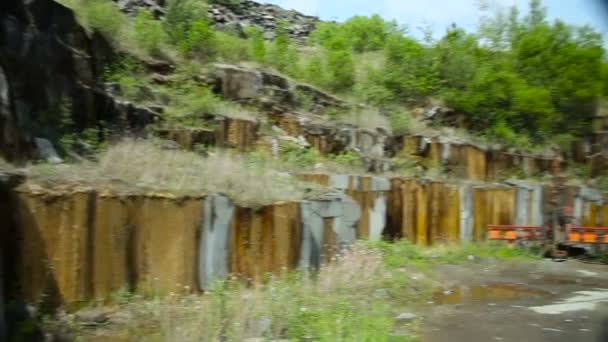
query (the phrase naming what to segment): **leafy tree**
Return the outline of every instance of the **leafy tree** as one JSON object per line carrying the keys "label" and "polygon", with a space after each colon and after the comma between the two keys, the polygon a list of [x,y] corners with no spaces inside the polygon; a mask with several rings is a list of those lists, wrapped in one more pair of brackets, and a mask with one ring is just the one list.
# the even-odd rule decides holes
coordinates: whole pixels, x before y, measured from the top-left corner
{"label": "leafy tree", "polygon": [[435,55],[432,51],[414,39],[398,34],[393,34],[387,38],[385,50],[386,66],[384,83],[388,90],[395,94],[395,98],[405,102],[410,102],[420,100],[424,97],[431,95],[436,91],[439,82],[438,73],[438,61]]}
{"label": "leafy tree", "polygon": [[328,75],[327,82],[328,87],[335,91],[343,92],[351,90],[354,84],[355,79],[354,74],[355,73],[353,57],[346,39],[340,36],[335,36],[326,43],[325,53],[326,53],[327,66],[326,70]]}
{"label": "leafy tree", "polygon": [[356,16],[349,19],[342,25],[343,34],[346,36],[351,47],[357,52],[374,51],[381,50],[384,46],[387,36],[397,31],[397,24],[393,22],[387,22],[378,15],[376,14],[370,17],[360,16]]}

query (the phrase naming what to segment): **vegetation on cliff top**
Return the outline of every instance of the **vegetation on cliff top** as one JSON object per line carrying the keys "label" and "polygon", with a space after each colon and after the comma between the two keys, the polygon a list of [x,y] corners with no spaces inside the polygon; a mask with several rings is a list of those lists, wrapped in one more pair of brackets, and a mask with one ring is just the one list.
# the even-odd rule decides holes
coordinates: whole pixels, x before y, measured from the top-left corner
{"label": "vegetation on cliff top", "polygon": [[262,160],[252,160],[242,156],[225,153],[216,153],[204,158],[193,152],[165,149],[148,141],[128,140],[111,146],[100,154],[97,161],[85,161],[80,163],[52,165],[42,164],[32,166],[30,172],[33,181],[51,186],[60,185],[91,185],[107,186],[119,189],[137,189],[147,191],[173,192],[177,194],[196,195],[215,193],[225,194],[238,204],[245,206],[256,206],[270,204],[279,201],[296,201],[306,198],[310,185],[299,181],[288,175],[281,173]]}
{"label": "vegetation on cliff top", "polygon": [[186,0],[170,0],[164,20],[157,20],[143,8],[133,20],[127,19],[112,2],[105,0],[61,0],[75,10],[79,19],[88,27],[100,30],[126,50],[141,56],[194,60],[203,63],[218,60],[234,62],[251,61],[274,68],[293,77],[379,107],[385,112],[395,112],[398,117],[405,107],[423,104],[434,98],[465,115],[470,129],[491,139],[522,147],[553,141],[567,142],[575,136],[591,132],[591,119],[596,114],[599,99],[608,93],[608,69],[601,35],[589,28],[569,25],[559,20],[548,22],[541,0],[531,0],[528,13],[521,15],[516,7],[486,13],[476,33],[467,32],[454,25],[437,41],[429,30],[422,41],[413,37],[406,27],[375,15],[370,17],[356,16],[342,23],[328,22],[320,24],[305,48],[291,43],[284,25],[278,25],[274,41],[266,42],[261,32],[253,28],[247,28],[248,40],[213,30],[208,18],[204,1]]}

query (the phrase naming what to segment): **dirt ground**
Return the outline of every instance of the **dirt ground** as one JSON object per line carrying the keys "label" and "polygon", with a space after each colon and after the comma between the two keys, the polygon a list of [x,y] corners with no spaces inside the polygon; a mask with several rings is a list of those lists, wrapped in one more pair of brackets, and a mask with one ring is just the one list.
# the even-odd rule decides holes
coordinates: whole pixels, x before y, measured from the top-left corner
{"label": "dirt ground", "polygon": [[537,262],[472,262],[466,265],[446,265],[438,267],[437,273],[444,287],[435,293],[433,302],[429,302],[423,318],[423,342],[445,342],[509,341],[526,342],[545,341],[608,342],[608,266],[583,263],[575,260],[560,262],[544,260]]}

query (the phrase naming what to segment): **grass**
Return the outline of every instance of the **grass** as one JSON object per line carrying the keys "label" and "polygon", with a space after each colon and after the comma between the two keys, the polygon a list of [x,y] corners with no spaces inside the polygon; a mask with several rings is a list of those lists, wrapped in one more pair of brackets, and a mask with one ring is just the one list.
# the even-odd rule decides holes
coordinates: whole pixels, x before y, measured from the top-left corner
{"label": "grass", "polygon": [[337,122],[350,124],[358,127],[367,129],[371,130],[375,130],[378,128],[382,128],[390,132],[391,130],[391,124],[386,116],[382,115],[378,110],[370,108],[366,108],[357,110],[343,114],[338,115]]}
{"label": "grass", "polygon": [[323,172],[343,174],[365,174],[366,172],[362,159],[357,155],[351,152],[335,155],[324,156],[313,148],[304,148],[292,143],[281,142],[278,155],[275,159],[269,152],[263,151],[257,151],[247,154],[245,158],[271,165],[274,168],[286,172],[300,173],[305,172]]}
{"label": "grass", "polygon": [[74,164],[56,165],[41,164],[31,167],[30,174],[33,180],[44,185],[63,184],[73,185],[104,186],[151,191],[168,191],[180,194],[222,193],[231,198],[237,203],[244,206],[253,206],[270,204],[277,201],[296,201],[306,197],[309,186],[279,172],[261,161],[253,162],[236,155],[220,152],[204,158],[195,153],[175,150],[164,150],[150,141],[134,140],[127,140],[110,147],[107,151],[100,154],[97,161]]}
{"label": "grass", "polygon": [[385,266],[380,250],[359,244],[337,258],[336,262],[326,265],[313,275],[290,273],[277,276],[270,276],[264,284],[246,287],[235,281],[219,283],[205,295],[170,295],[165,297],[147,298],[136,296],[120,296],[123,301],[119,303],[120,322],[95,331],[87,330],[70,321],[56,322],[46,329],[57,329],[60,325],[68,326],[86,341],[94,334],[113,341],[119,336],[126,340],[169,341],[243,341],[249,338],[260,338],[267,341],[278,339],[293,341],[416,341],[416,324],[406,325],[393,319],[400,313],[413,311],[417,303],[425,303],[430,297],[428,278],[413,278],[406,272],[393,272]]}
{"label": "grass", "polygon": [[234,279],[219,283],[204,295],[190,295],[176,294],[147,298],[131,293],[117,293],[115,300],[116,310],[109,324],[92,329],[82,327],[69,315],[47,322],[46,331],[69,331],[84,341],[94,337],[104,340],[188,341],[244,341],[249,338],[258,338],[266,341],[279,339],[293,341],[419,341],[420,322],[403,323],[395,320],[396,316],[404,312],[418,313],[432,297],[433,291],[442,285],[433,278],[432,265],[469,262],[470,256],[507,260],[534,260],[528,251],[508,248],[500,243],[469,244],[423,248],[404,242],[391,243],[385,242],[374,243],[359,242],[324,266],[317,272],[284,273],[279,275],[269,275],[264,283],[246,286]]}
{"label": "grass", "polygon": [[406,241],[401,241],[394,243],[381,242],[375,243],[371,243],[372,247],[378,248],[382,251],[387,267],[392,268],[398,268],[404,265],[414,265],[423,269],[427,269],[433,265],[444,264],[457,264],[469,262],[471,258],[476,259],[520,260],[535,260],[539,258],[534,245],[527,249],[517,248],[509,248],[506,243],[494,241],[479,243],[467,243],[447,245],[442,245],[426,248],[414,245]]}

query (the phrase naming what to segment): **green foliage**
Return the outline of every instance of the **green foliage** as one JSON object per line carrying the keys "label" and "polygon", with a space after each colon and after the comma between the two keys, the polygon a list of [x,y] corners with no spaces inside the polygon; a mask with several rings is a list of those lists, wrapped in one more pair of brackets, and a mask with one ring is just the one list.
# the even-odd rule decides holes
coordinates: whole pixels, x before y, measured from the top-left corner
{"label": "green foliage", "polygon": [[237,62],[251,59],[250,58],[250,53],[246,41],[242,39],[232,35],[221,32],[215,32],[216,40],[216,50],[217,58],[223,61],[233,62]]}
{"label": "green foliage", "polygon": [[392,112],[389,116],[390,125],[394,134],[397,135],[403,135],[411,132],[412,126],[412,118],[410,113],[404,112]]}
{"label": "green foliage", "polygon": [[208,88],[199,86],[191,82],[184,82],[171,89],[172,100],[166,111],[167,119],[172,122],[179,122],[190,125],[197,126],[197,122],[201,122],[203,117],[214,112],[220,101]]}
{"label": "green foliage", "polygon": [[495,241],[483,243],[466,243],[459,245],[443,245],[429,248],[417,246],[405,240],[393,243],[385,242],[377,242],[369,243],[371,247],[382,249],[385,265],[391,269],[398,268],[409,265],[414,265],[423,268],[439,264],[456,264],[468,262],[470,255],[478,258],[511,260],[512,259],[532,260],[538,257],[536,246],[509,248],[505,242],[499,241]]}
{"label": "green foliage", "polygon": [[330,157],[330,160],[341,165],[348,167],[352,170],[355,169],[363,169],[364,165],[363,161],[361,157],[355,153],[350,151],[336,155]]}
{"label": "green foliage", "polygon": [[259,63],[264,63],[266,56],[266,44],[264,39],[263,34],[257,27],[249,27],[246,31],[248,36],[250,40],[250,54],[253,60]]}
{"label": "green foliage", "polygon": [[236,5],[240,4],[243,0],[208,0],[210,4],[211,3],[213,3],[225,5],[231,6],[229,5]]}
{"label": "green foliage", "polygon": [[290,41],[287,29],[287,24],[284,22],[280,22],[276,29],[276,34],[275,38],[270,46],[268,57],[268,63],[280,71],[286,71],[290,64],[298,62],[295,60],[290,60]]}
{"label": "green foliage", "polygon": [[[384,265],[381,252],[377,249],[358,244],[343,252],[334,262],[308,272],[283,272],[279,274],[266,274],[249,287],[236,280],[231,280],[210,284],[203,295],[173,293],[167,296],[158,295],[146,298],[125,293],[117,293],[118,313],[124,313],[126,318],[111,326],[103,325],[75,331],[62,320],[53,330],[67,332],[81,340],[90,340],[89,336],[102,335],[109,340],[114,340],[113,336],[137,336],[143,340],[155,339],[167,341],[244,341],[253,336],[259,336],[262,340],[315,341],[323,342],[344,341],[389,341],[412,342],[417,340],[415,323],[405,325],[397,323],[394,317],[405,310],[410,312],[431,299],[433,287],[430,278],[422,274],[415,278],[406,272],[395,272]],[[398,336],[395,332],[398,328],[399,334],[408,333],[407,337]],[[47,324],[45,328],[53,328]]]}
{"label": "green foliage", "polygon": [[326,42],[326,59],[327,63],[326,67],[327,77],[327,86],[334,91],[343,92],[351,90],[354,84],[355,79],[354,75],[355,73],[353,57],[345,37],[335,36]]}
{"label": "green foliage", "polygon": [[180,40],[179,46],[182,52],[188,55],[203,58],[212,56],[215,52],[216,49],[219,44],[215,33],[207,21],[201,20],[197,20],[192,22],[188,30],[185,31],[181,41]]}
{"label": "green foliage", "polygon": [[573,176],[580,179],[584,180],[588,180],[591,176],[591,169],[589,165],[581,164],[574,164],[569,167],[570,170]]}
{"label": "green foliage", "polygon": [[[250,60],[273,67],[281,72],[327,90],[347,95],[354,94],[358,100],[384,109],[407,105],[425,106],[430,98],[439,98],[449,107],[465,115],[467,127],[481,135],[523,148],[550,142],[555,135],[578,136],[592,132],[591,122],[603,97],[608,97],[608,66],[601,36],[588,27],[576,27],[557,20],[553,22],[547,20],[546,11],[540,0],[531,0],[528,12],[520,14],[517,8],[489,12],[490,6],[485,6],[478,31],[472,34],[453,24],[437,42],[427,28],[423,40],[415,39],[394,22],[384,20],[378,15],[353,17],[343,23],[321,22],[309,38],[309,47],[299,49],[290,41],[286,22],[278,23],[274,41],[266,42],[262,33],[256,28],[247,29],[248,42],[231,34],[215,32],[208,21],[206,2],[197,0],[170,0],[162,23],[143,10],[130,22],[112,2],[99,0],[60,0],[75,10],[80,21],[91,29],[98,29],[128,51],[143,51],[145,55],[167,55],[166,44],[173,45],[187,58],[205,62],[216,60],[235,62]],[[136,99],[142,96],[142,82],[136,73],[124,73],[117,79],[126,97]],[[407,130],[408,123],[395,122],[399,130]]]}
{"label": "green foliage", "polygon": [[387,37],[391,34],[399,32],[397,24],[394,22],[387,22],[378,15],[376,14],[370,17],[360,16],[356,16],[349,19],[342,25],[342,28],[345,36],[347,37],[351,47],[357,52],[373,51],[380,50],[384,47]]}
{"label": "green foliage", "polygon": [[172,0],[168,2],[167,9],[163,23],[165,29],[171,41],[178,44],[183,41],[187,40],[193,27],[196,22],[207,22],[207,10],[205,1],[195,0]]}
{"label": "green foliage", "polygon": [[128,100],[139,102],[143,102],[150,100],[148,92],[144,89],[148,89],[149,85],[146,79],[145,70],[139,61],[133,58],[127,56],[118,59],[106,68],[104,77],[107,81],[116,83],[118,87],[118,91],[122,97]]}
{"label": "green foliage", "polygon": [[439,81],[437,59],[432,55],[430,50],[414,39],[398,34],[394,34],[388,37],[385,50],[386,58],[386,65],[383,80],[384,86],[398,98],[405,102],[418,101],[425,97],[433,94],[437,89]]}
{"label": "green foliage", "polygon": [[302,78],[306,81],[314,85],[321,87],[325,87],[326,83],[327,83],[326,78],[324,61],[322,56],[318,54],[315,54],[306,61],[302,71]]}
{"label": "green foliage", "polygon": [[280,147],[281,148],[280,152],[281,158],[284,162],[288,163],[294,166],[304,168],[313,166],[320,161],[321,157],[318,152],[314,149],[310,148],[304,148],[294,143],[282,143]]}
{"label": "green foliage", "polygon": [[59,2],[75,11],[75,13],[78,20],[84,27],[90,31],[95,30],[99,30],[105,36],[111,40],[117,40],[121,38],[128,23],[127,19],[114,2],[103,0],[60,0]]}
{"label": "green foliage", "polygon": [[164,42],[166,39],[165,32],[160,21],[155,19],[153,15],[150,11],[144,9],[140,9],[135,19],[133,28],[135,37],[141,47],[149,54],[154,56],[158,56],[162,54],[162,49]]}

